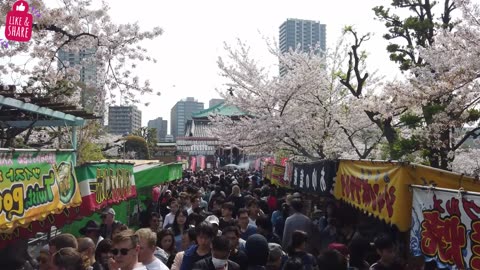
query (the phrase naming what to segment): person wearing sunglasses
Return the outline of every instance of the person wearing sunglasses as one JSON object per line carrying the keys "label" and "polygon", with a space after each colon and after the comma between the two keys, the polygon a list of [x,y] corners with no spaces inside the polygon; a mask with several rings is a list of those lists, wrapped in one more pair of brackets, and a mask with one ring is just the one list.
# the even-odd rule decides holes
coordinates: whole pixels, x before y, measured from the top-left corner
{"label": "person wearing sunglasses", "polygon": [[113,256],[110,260],[109,265],[109,269],[114,270],[120,269],[123,270],[148,270],[143,264],[138,262],[138,257],[140,250],[139,240],[137,235],[135,235],[135,232],[131,230],[126,230],[121,232],[113,238],[112,248],[111,252]]}

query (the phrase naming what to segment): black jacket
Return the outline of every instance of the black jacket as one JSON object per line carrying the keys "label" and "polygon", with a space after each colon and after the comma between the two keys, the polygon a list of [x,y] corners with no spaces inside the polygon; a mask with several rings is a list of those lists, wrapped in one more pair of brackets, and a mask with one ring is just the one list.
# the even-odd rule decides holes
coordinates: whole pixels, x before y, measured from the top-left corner
{"label": "black jacket", "polygon": [[[216,270],[212,262],[212,261],[211,257],[204,259],[199,261],[194,264],[193,269],[194,270]],[[238,264],[230,260],[228,260],[228,270],[240,270],[240,268]]]}
{"label": "black jacket", "polygon": [[118,221],[115,220],[112,225],[111,231],[108,230],[106,225],[105,224],[101,224],[100,227],[100,235],[105,239],[110,239],[112,238],[112,234],[116,227],[117,227],[123,224],[122,223]]}

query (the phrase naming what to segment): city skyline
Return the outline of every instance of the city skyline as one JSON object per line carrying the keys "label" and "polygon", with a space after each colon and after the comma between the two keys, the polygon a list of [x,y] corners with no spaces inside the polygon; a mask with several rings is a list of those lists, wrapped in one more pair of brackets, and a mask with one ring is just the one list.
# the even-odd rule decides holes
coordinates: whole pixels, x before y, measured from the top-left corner
{"label": "city skyline", "polygon": [[[319,21],[327,26],[327,48],[334,48],[341,37],[344,26],[353,26],[361,34],[372,33],[370,40],[366,43],[364,48],[369,55],[367,61],[368,68],[371,73],[378,71],[378,75],[391,79],[402,76],[398,68],[390,59],[386,49],[388,42],[381,37],[388,32],[382,22],[374,19],[373,6],[389,5],[382,0],[371,0],[367,2],[351,0],[344,0],[333,2],[326,8],[313,0],[300,0],[294,5],[285,0],[267,0],[259,2],[248,0],[240,2],[228,2],[213,0],[203,3],[188,0],[183,2],[166,2],[155,8],[145,8],[141,5],[133,5],[126,1],[109,2],[110,6],[109,15],[114,23],[120,24],[135,23],[144,31],[159,25],[165,32],[154,40],[145,40],[138,44],[147,49],[149,56],[157,60],[157,64],[146,62],[139,63],[135,72],[141,80],[148,79],[154,91],[143,95],[136,92],[141,102],[135,105],[143,112],[142,126],[147,126],[147,121],[159,117],[170,120],[170,108],[182,97],[193,96],[205,104],[212,98],[222,98],[218,91],[227,91],[226,79],[221,76],[217,63],[219,57],[226,59],[225,44],[236,48],[238,39],[250,46],[251,57],[270,74],[278,75],[278,59],[269,53],[267,41],[272,45],[278,42],[278,30],[282,23],[289,18]],[[19,86],[24,84],[20,78],[6,78],[5,83]],[[45,4],[50,7],[61,7],[61,0],[44,0]],[[95,8],[100,7],[99,1],[94,0],[93,4]],[[150,6],[154,1],[146,1]],[[343,12],[340,17],[336,11]],[[121,94],[115,92],[117,99]]]}
{"label": "city skyline", "polygon": [[[140,79],[149,79],[154,90],[162,93],[158,96],[154,93],[140,96],[142,104],[137,104],[143,113],[142,125],[146,126],[148,121],[157,117],[170,120],[170,108],[180,99],[186,97],[194,97],[206,105],[211,98],[222,98],[216,90],[227,91],[226,80],[221,75],[217,63],[218,57],[225,58],[224,42],[236,48],[237,38],[249,45],[252,53],[251,57],[274,75],[278,75],[278,59],[269,53],[265,39],[278,42],[279,27],[286,19],[291,18],[319,21],[327,26],[327,48],[334,48],[342,34],[342,29],[347,25],[353,25],[362,35],[370,31],[373,35],[363,48],[369,53],[368,64],[371,71],[379,70],[380,74],[392,78],[400,73],[396,65],[390,61],[386,49],[388,42],[381,36],[387,32],[382,22],[375,20],[372,8],[379,5],[389,5],[382,0],[370,0],[366,3],[362,1],[344,0],[333,3],[327,8],[323,7],[315,0],[300,0],[294,5],[284,0],[267,0],[259,2],[248,0],[236,3],[213,0],[202,4],[196,1],[174,2],[164,2],[159,9],[144,9],[138,5],[132,5],[122,1],[112,3],[109,13],[115,22],[120,23],[138,22],[141,29],[150,29],[155,26],[161,26],[164,32],[157,40],[142,42],[142,46],[146,47],[150,55],[158,60],[157,64],[141,63],[137,69]],[[342,16],[338,16],[336,10],[342,10]],[[185,10],[185,3],[189,8]],[[143,106],[148,102],[150,106]],[[323,8],[311,8],[319,6]]]}

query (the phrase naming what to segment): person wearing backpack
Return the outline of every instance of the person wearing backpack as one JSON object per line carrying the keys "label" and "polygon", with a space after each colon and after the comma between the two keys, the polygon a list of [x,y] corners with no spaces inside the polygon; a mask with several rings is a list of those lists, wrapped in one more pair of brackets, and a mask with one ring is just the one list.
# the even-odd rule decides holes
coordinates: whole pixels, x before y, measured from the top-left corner
{"label": "person wearing backpack", "polygon": [[288,254],[290,258],[299,258],[303,263],[305,270],[319,270],[316,259],[311,253],[306,252],[306,248],[308,239],[308,236],[306,232],[297,230],[292,233],[291,243],[288,249]]}

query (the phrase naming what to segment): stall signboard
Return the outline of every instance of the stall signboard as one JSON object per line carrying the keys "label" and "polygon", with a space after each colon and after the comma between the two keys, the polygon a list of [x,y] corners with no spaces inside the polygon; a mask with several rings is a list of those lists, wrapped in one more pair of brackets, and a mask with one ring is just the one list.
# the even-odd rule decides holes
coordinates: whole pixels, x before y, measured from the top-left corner
{"label": "stall signboard", "polygon": [[413,186],[412,228],[411,230],[410,249],[414,256],[424,256],[426,261],[435,260],[439,268],[446,269],[480,269],[480,193],[469,193],[463,194],[457,190],[429,188],[418,186]]}
{"label": "stall signboard", "polygon": [[278,165],[276,165],[270,164],[266,166],[266,171],[265,178],[270,179],[271,183],[277,186],[288,187],[288,182],[286,182],[284,178],[285,174],[285,167]]}
{"label": "stall signboard", "polygon": [[[35,221],[43,221],[47,216],[61,213],[64,209],[79,206],[81,202],[80,191],[74,169],[74,159],[73,152],[69,151],[40,151],[34,150],[30,151],[20,150],[16,151],[6,150],[0,152],[0,233],[12,233],[17,227],[26,227],[31,223]],[[15,233],[19,233],[18,229]]]}
{"label": "stall signboard", "polygon": [[82,211],[88,211],[91,213],[110,205],[120,203],[136,196],[136,189],[133,171],[133,164],[123,163],[92,163],[75,168],[78,179],[82,197]]}
{"label": "stall signboard", "polygon": [[480,182],[474,178],[452,172],[438,169],[422,165],[417,164],[413,164],[408,166],[408,171],[409,178],[413,179],[414,183],[417,185],[433,186],[436,187],[450,189],[458,189],[462,188],[469,191],[476,192],[480,192]]}
{"label": "stall signboard", "polygon": [[285,182],[286,186],[290,187],[292,182],[293,174],[293,162],[286,162],[285,171],[283,178]]}
{"label": "stall signboard", "polygon": [[339,166],[334,187],[334,194],[335,198],[342,200],[357,208],[370,214],[390,224],[396,225],[400,231],[405,232],[409,230],[410,226],[410,210],[412,197],[409,187],[413,180],[407,173],[408,167],[399,163],[382,162],[362,161],[341,160]]}
{"label": "stall signboard", "polygon": [[302,190],[304,192],[314,193],[320,195],[327,196],[331,196],[335,174],[335,162],[327,160],[324,160],[311,163],[293,163],[293,175],[291,183],[292,187]]}

